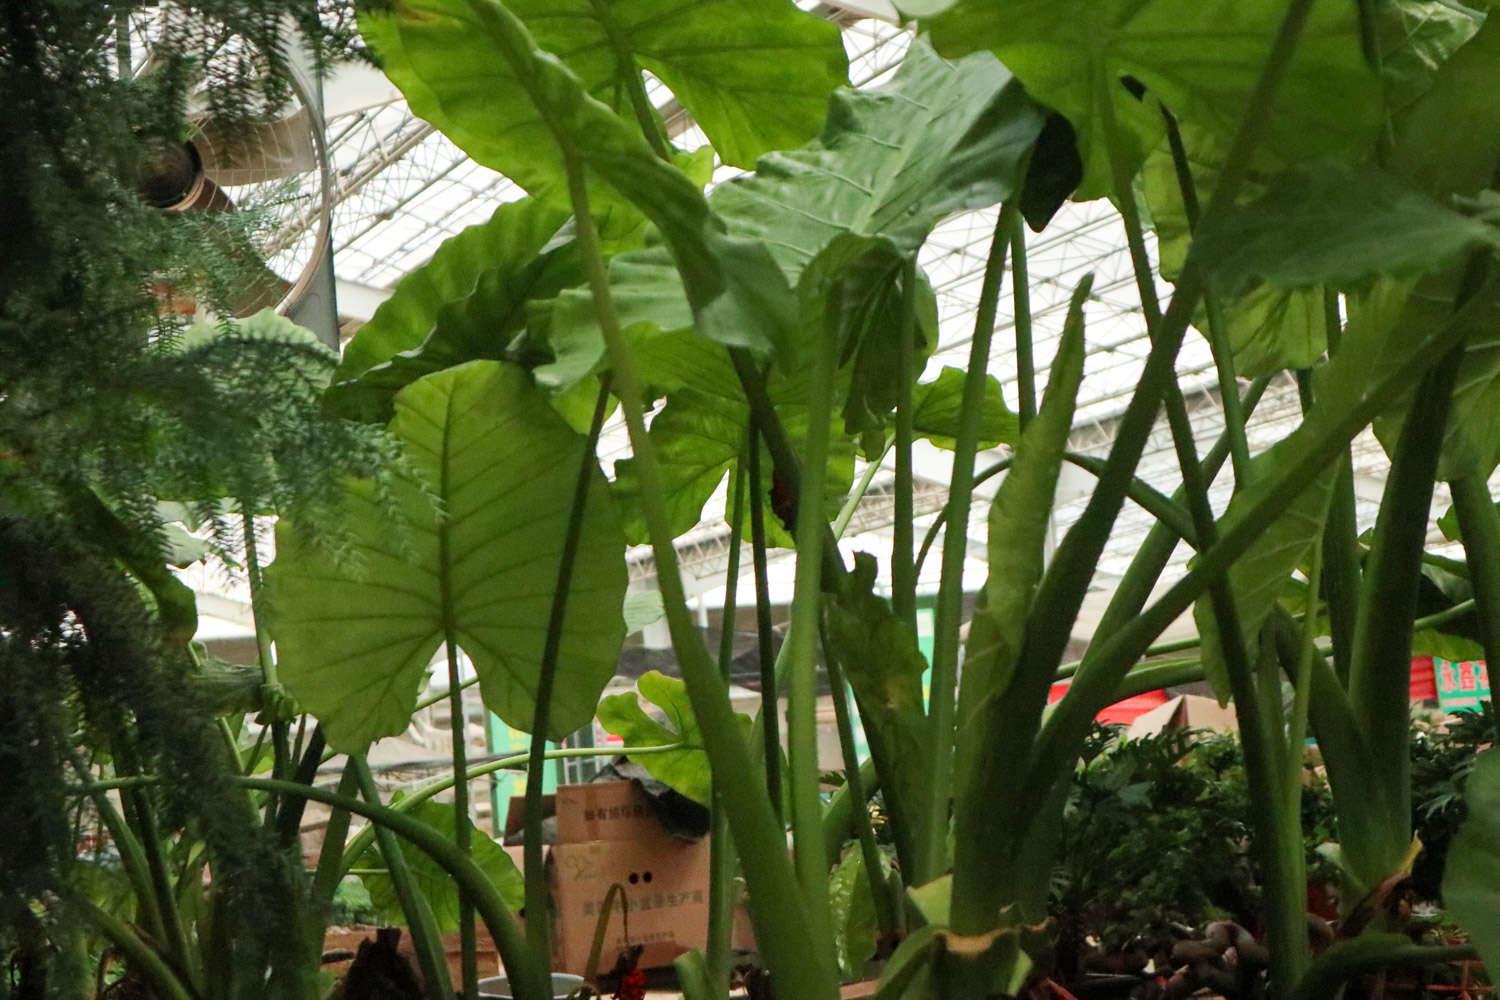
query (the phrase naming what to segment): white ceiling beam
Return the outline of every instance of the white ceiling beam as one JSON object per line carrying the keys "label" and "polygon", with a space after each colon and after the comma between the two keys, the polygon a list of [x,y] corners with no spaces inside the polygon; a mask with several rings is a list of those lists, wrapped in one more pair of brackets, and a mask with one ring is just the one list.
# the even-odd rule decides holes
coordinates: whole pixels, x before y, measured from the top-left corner
{"label": "white ceiling beam", "polygon": [[401,99],[401,93],[379,69],[364,63],[347,62],[339,64],[322,81],[324,120],[385,105]]}

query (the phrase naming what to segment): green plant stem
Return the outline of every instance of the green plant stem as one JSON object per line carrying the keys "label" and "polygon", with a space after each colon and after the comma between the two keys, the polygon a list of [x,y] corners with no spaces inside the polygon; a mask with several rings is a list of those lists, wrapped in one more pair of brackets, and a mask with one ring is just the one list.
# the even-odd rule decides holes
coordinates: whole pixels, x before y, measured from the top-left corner
{"label": "green plant stem", "polygon": [[[649,100],[639,68],[632,59],[625,59],[619,69],[635,116],[644,136],[654,152],[665,161],[671,161],[671,145],[663,133],[654,108]],[[601,23],[610,23],[607,5],[599,0],[592,0],[592,5],[601,15]]]}
{"label": "green plant stem", "polygon": [[[237,783],[248,789],[299,796],[334,807],[341,807],[368,820],[380,830],[387,831],[408,842],[427,855],[453,878],[460,892],[470,897],[496,944],[507,976],[521,997],[547,997],[551,995],[546,953],[538,955],[531,952],[511,910],[484,872],[443,834],[398,810],[375,803],[341,796],[329,790],[272,779],[238,778]],[[440,973],[446,978],[446,965]],[[361,761],[361,770],[368,771]]]}
{"label": "green plant stem", "polygon": [[[711,996],[717,1000],[727,1000],[731,974],[731,953],[734,912],[733,882],[736,860],[732,837],[720,795],[716,790],[712,807],[710,836],[709,909],[703,971]],[[744,515],[746,470],[743,462],[737,464],[730,507],[731,523],[728,563],[725,575],[725,597],[721,617],[719,664],[721,677],[728,684],[733,659],[742,530]],[[759,446],[747,435],[745,447]]]}
{"label": "green plant stem", "polygon": [[[456,646],[451,634],[445,641],[450,698],[449,703],[453,770],[455,774],[467,774],[467,721],[463,693],[459,685],[459,667]],[[464,1000],[478,1000],[477,947],[472,904],[461,896],[459,903],[460,959]],[[467,856],[470,850],[472,837],[467,782],[457,782],[454,787],[454,845]],[[444,608],[448,607],[448,597],[444,595]],[[444,566],[448,562],[444,553]],[[533,775],[528,771],[529,780]]]}
{"label": "green plant stem", "polygon": [[[123,816],[134,833],[145,860],[164,933],[163,945],[179,969],[185,974],[195,989],[201,990],[204,984],[201,970],[196,962],[172,885],[159,833],[150,801],[139,789],[124,789],[120,797]],[[116,766],[136,770],[133,753],[116,751]]]}
{"label": "green plant stem", "polygon": [[748,463],[750,490],[750,509],[757,634],[757,650],[761,689],[761,712],[758,722],[762,737],[762,755],[768,793],[777,818],[781,818],[784,799],[781,778],[781,749],[778,692],[777,658],[772,649],[773,639],[767,560],[767,544],[764,509],[765,484],[760,469],[760,443],[758,422],[752,413],[749,424],[751,430]]}
{"label": "green plant stem", "polygon": [[[1310,706],[1314,661],[1318,654],[1316,643],[1317,621],[1316,597],[1304,618],[1293,686],[1294,690],[1293,710],[1287,736],[1288,766],[1285,781],[1288,814],[1300,815],[1300,807],[1307,726]],[[1308,594],[1315,595],[1319,592],[1323,566],[1322,549],[1314,548],[1308,580]]]}
{"label": "green plant stem", "polygon": [[[1217,297],[1210,292],[1204,292],[1204,303],[1208,321],[1208,339],[1220,387],[1220,395],[1230,447],[1231,462],[1237,487],[1248,483],[1250,474],[1248,442],[1245,429],[1246,417],[1240,405],[1232,353],[1223,312]],[[1176,176],[1190,233],[1196,230],[1200,214],[1198,194],[1179,126],[1175,116],[1163,106],[1162,112]]]}
{"label": "green plant stem", "polygon": [[[332,807],[309,890],[314,918],[312,926],[311,947],[320,951],[333,900],[344,872],[343,855],[352,816],[347,808]],[[359,773],[353,759],[346,764],[336,793],[345,799],[359,795]]]}
{"label": "green plant stem", "polygon": [[952,790],[958,649],[963,600],[962,577],[967,548],[980,410],[995,324],[1000,287],[1011,234],[1020,220],[1018,199],[1011,199],[998,212],[978,301],[954,449],[947,507],[948,530],[944,534],[941,574],[936,608],[928,716],[933,770],[927,817],[926,842],[921,849],[919,870],[910,874],[911,884],[920,884],[938,876],[947,866],[950,802]]}
{"label": "green plant stem", "polygon": [[1010,244],[1018,405],[1018,419],[1020,430],[1024,431],[1037,412],[1037,399],[1033,342],[1033,321],[1029,291],[1029,270],[1024,226],[1017,224],[1013,230]]}
{"label": "green plant stem", "polygon": [[846,498],[832,525],[832,530],[835,541],[841,539],[856,510],[866,494],[871,483],[880,470],[885,457],[894,448],[894,440],[888,440],[882,452],[867,462],[863,471]]}
{"label": "green plant stem", "polygon": [[[445,953],[437,923],[428,901],[419,888],[406,862],[394,828],[388,823],[372,823],[381,854],[408,925],[409,932],[430,1000],[451,1000],[453,994]],[[350,764],[365,802],[372,807],[381,807],[378,788],[362,755],[350,755]],[[255,784],[274,794],[279,786],[293,783],[272,779]],[[450,845],[444,844],[468,861],[468,850],[456,842]],[[301,791],[307,786],[292,786],[308,798],[314,798],[311,788]],[[346,810],[373,818],[346,802]],[[337,805],[340,801],[336,797],[329,805]]]}
{"label": "green plant stem", "polygon": [[1391,814],[1387,856],[1378,860],[1385,870],[1360,872],[1373,885],[1395,868],[1410,838],[1409,676],[1412,621],[1415,617],[1421,562],[1434,484],[1455,383],[1463,352],[1461,345],[1443,352],[1440,362],[1419,381],[1415,398],[1423,403],[1413,407],[1403,424],[1383,493],[1358,612],[1349,684],[1350,699],[1358,722],[1370,745],[1372,776],[1385,791]]}
{"label": "green plant stem", "polygon": [[[1458,518],[1465,553],[1468,560],[1481,639],[1488,664],[1500,664],[1500,515],[1489,492],[1484,471],[1480,469],[1468,475],[1451,480],[1449,484]],[[1500,727],[1500,714],[1496,724]]]}
{"label": "green plant stem", "polygon": [[[1222,573],[1259,539],[1263,525],[1281,513],[1363,427],[1389,405],[1389,400],[1418,379],[1464,337],[1467,323],[1473,323],[1478,310],[1469,304],[1432,337],[1426,350],[1414,352],[1382,376],[1354,405],[1328,417],[1297,458],[1256,483],[1256,495],[1214,545],[1204,550],[1185,575],[1142,611],[1126,614],[1124,608],[1107,630],[1102,622],[1097,634],[1103,637],[1091,649],[1067,694],[1056,707],[1032,757],[1034,769],[1028,772],[1021,795],[1034,797],[1044,794],[1075,759],[1075,749],[1088,731],[1091,721],[1124,675],[1150,645],[1153,639],[1206,590],[1209,580]],[[1129,582],[1132,590],[1151,589],[1147,583],[1139,579],[1121,582],[1121,592]]]}
{"label": "green plant stem", "polygon": [[535,952],[544,953],[550,947],[551,923],[550,895],[542,844],[544,767],[552,701],[574,565],[583,528],[591,483],[597,465],[596,452],[609,401],[609,377],[601,377],[589,430],[582,447],[565,536],[552,595],[535,699],[525,794],[524,864],[527,938]]}
{"label": "green plant stem", "polygon": [[[1261,805],[1252,815],[1252,823],[1266,878],[1266,920],[1273,989],[1284,993],[1299,977],[1309,957],[1304,917],[1305,885],[1301,879],[1302,850],[1299,817],[1286,809],[1280,765],[1284,735],[1274,720],[1280,709],[1280,690],[1256,690],[1256,671],[1249,659],[1244,635],[1227,577],[1219,577],[1209,583],[1209,599],[1234,700],[1252,798]],[[1123,220],[1141,302],[1154,344],[1162,325],[1162,318],[1129,170],[1120,154],[1122,140],[1111,107],[1106,103],[1103,118],[1117,203]],[[1182,393],[1174,378],[1167,381],[1162,394],[1183,481],[1183,489],[1200,546],[1212,546],[1218,534]],[[1226,343],[1212,345],[1225,397],[1234,395],[1236,386]],[[1183,198],[1196,206],[1190,179]],[[1237,468],[1237,480],[1245,482]]]}
{"label": "green plant stem", "polygon": [[[1127,496],[1140,507],[1152,515],[1157,521],[1166,525],[1179,537],[1192,543],[1195,539],[1190,514],[1174,499],[1168,498],[1144,481],[1133,476],[1127,488]],[[1106,463],[1096,456],[1067,452],[1062,456],[1064,461],[1096,476],[1102,475]],[[924,563],[934,541],[947,521],[947,507],[941,509],[924,537],[917,562],[918,571]],[[974,487],[1010,468],[1013,458],[1008,456],[985,469],[974,477]]]}
{"label": "green plant stem", "polygon": [[[258,553],[258,542],[251,505],[240,500],[242,530],[246,559],[247,581],[250,593],[258,662],[267,700],[279,700],[279,678],[266,625],[261,568]],[[273,714],[270,724],[273,758],[272,776],[279,778],[288,778],[292,760],[288,742],[288,725],[283,719],[278,705],[272,703],[269,707]],[[266,802],[265,820],[269,828],[281,804],[273,797]]]}
{"label": "green plant stem", "polygon": [[[1328,605],[1335,669],[1341,681],[1347,685],[1350,672],[1361,579],[1352,461],[1347,449],[1340,458],[1323,539],[1324,561],[1324,597]],[[1337,291],[1324,289],[1324,310],[1325,336],[1330,357],[1336,356],[1342,334]],[[1304,408],[1312,406],[1312,390],[1309,385],[1304,392]],[[1299,390],[1304,387],[1299,379]]]}
{"label": "green plant stem", "polygon": [[[749,751],[739,734],[726,688],[702,642],[682,588],[658,460],[645,424],[642,392],[632,356],[622,336],[589,208],[582,167],[564,146],[564,157],[580,250],[640,477],[642,511],[649,531],[670,632],[692,706],[704,733],[712,773],[722,776],[753,774]],[[764,788],[752,781],[720,782],[749,889],[757,941],[769,967],[776,970],[778,993],[801,1000],[831,1000],[837,993],[830,941],[805,924],[805,903],[785,848],[785,836]]]}
{"label": "green plant stem", "polygon": [[114,947],[124,955],[130,966],[161,991],[166,1000],[198,1000],[200,993],[189,988],[155,950],[139,937],[129,925],[103,910],[81,893],[74,893],[69,896],[69,903],[84,915]]}
{"label": "green plant stem", "polygon": [[1320,1000],[1340,996],[1343,985],[1355,976],[1394,967],[1418,968],[1448,962],[1474,960],[1480,957],[1476,949],[1469,945],[1451,946],[1424,946],[1397,939],[1395,935],[1378,935],[1379,940],[1354,939],[1337,944],[1317,960],[1292,995],[1292,1000]]}
{"label": "green plant stem", "polygon": [[[1179,604],[1170,617],[1158,618],[1189,593],[1188,604],[1211,579],[1207,552],[1189,578],[1168,591],[1147,613],[1131,619],[1099,645],[1104,668],[1095,679],[1082,670],[1050,721],[1051,733],[1038,734],[1046,694],[1102,552],[1153,427],[1160,401],[1175,377],[1175,357],[1205,286],[1202,273],[1191,248],[1172,300],[1153,341],[1136,390],[1121,417],[1105,472],[1077,524],[1064,536],[1037,591],[1019,658],[1029,669],[1016,677],[1007,696],[1005,752],[1012,758],[1030,760],[1023,780],[1003,790],[996,805],[1027,827],[1034,816],[1022,816],[1024,802],[1042,802],[1073,761],[1096,710],[1086,707],[1109,695],[1131,663],[1188,603]],[[1233,205],[1268,123],[1273,99],[1310,13],[1312,0],[1291,0],[1231,148],[1204,218],[1213,218]],[[1233,549],[1237,558],[1249,540],[1226,546],[1227,537],[1208,551],[1220,557]],[[1213,574],[1224,572],[1228,562],[1214,566]],[[1156,578],[1137,582],[1149,590]]]}
{"label": "green plant stem", "polygon": [[895,471],[891,569],[892,592],[891,603],[895,616],[914,630],[916,625],[916,580],[913,560],[914,526],[912,451],[913,436],[912,387],[915,380],[914,368],[916,315],[915,310],[916,261],[914,255],[904,263],[902,273],[902,297],[899,335],[896,356],[897,400],[895,414]]}
{"label": "green plant stem", "polygon": [[[121,865],[133,889],[148,932],[157,941],[165,940],[165,928],[159,903],[142,846],[122,815],[102,789],[93,789],[88,794],[120,857]],[[87,782],[92,777],[84,760],[75,750],[69,748],[70,763],[81,782]]]}
{"label": "green plant stem", "polygon": [[[892,897],[889,884],[881,876],[883,868],[868,809],[861,805],[868,802],[855,741],[846,680],[842,665],[828,640],[826,623],[820,626],[821,643],[828,675],[845,775],[845,782],[855,807],[852,811],[856,835],[867,874],[880,935],[885,940],[892,940],[899,930],[898,910],[899,902]],[[827,853],[829,858],[837,858],[837,853]]]}
{"label": "green plant stem", "polygon": [[[769,396],[764,372],[745,349],[730,347],[727,352],[743,391],[758,433],[772,459],[772,466],[791,494],[800,495],[801,489],[802,465]],[[831,590],[848,574],[834,542],[831,529],[825,522],[823,526],[822,567],[824,585]]]}
{"label": "green plant stem", "polygon": [[816,708],[818,630],[821,619],[823,536],[830,530],[822,509],[832,414],[837,345],[834,333],[820,321],[808,331],[814,352],[812,383],[807,404],[808,425],[796,516],[794,588],[788,635],[789,678],[787,688],[788,772],[789,802],[795,865],[805,905],[804,921],[817,940],[831,940],[831,920],[828,887],[829,862],[822,841]]}

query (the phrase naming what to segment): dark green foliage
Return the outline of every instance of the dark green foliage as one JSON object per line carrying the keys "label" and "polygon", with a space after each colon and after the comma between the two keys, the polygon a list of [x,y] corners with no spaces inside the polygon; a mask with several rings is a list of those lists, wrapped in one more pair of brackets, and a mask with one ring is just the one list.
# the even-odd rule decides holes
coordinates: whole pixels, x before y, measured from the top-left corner
{"label": "dark green foliage", "polygon": [[1257,891],[1248,852],[1248,794],[1239,747],[1234,739],[1186,729],[1134,740],[1122,738],[1117,729],[1095,726],[1063,818],[1061,864],[1054,876],[1051,910],[1062,938],[1060,949],[1078,948],[1085,937],[1097,937],[1106,951],[1115,952],[1140,934],[1149,942],[1173,939],[1181,928],[1196,927],[1212,917],[1228,916],[1242,923],[1253,923]]}
{"label": "dark green foliage", "polygon": [[[295,859],[266,833],[247,794],[229,780],[235,768],[213,715],[183,679],[197,668],[187,643],[195,624],[192,596],[166,569],[159,500],[178,499],[200,517],[222,518],[227,499],[251,510],[300,510],[306,523],[331,526],[340,478],[381,468],[390,450],[378,432],[322,418],[318,399],[335,359],[300,330],[266,313],[231,325],[189,327],[160,311],[160,288],[221,308],[244,277],[246,262],[234,249],[259,222],[254,213],[165,214],[145,204],[135,191],[136,172],[150,152],[185,135],[185,102],[190,91],[224,121],[279,108],[288,95],[289,24],[301,26],[316,60],[353,53],[350,8],[300,0],[209,0],[185,5],[39,0],[4,4],[0,17],[0,208],[8,246],[0,261],[0,693],[0,804],[8,831],[0,840],[0,953],[41,936],[46,995],[81,996],[60,946],[87,926],[73,902],[87,892],[88,874],[75,859],[78,767],[161,776],[160,788],[123,793],[124,821],[160,863],[161,885],[185,869],[184,904],[217,996],[304,996],[311,984]],[[148,74],[121,74],[117,28],[143,16],[160,28]],[[196,843],[213,881],[197,903],[199,868],[179,865]],[[144,923],[147,899],[118,914]],[[205,58],[240,46],[261,56]],[[153,946],[171,955],[175,944],[148,931]],[[224,546],[236,542],[225,521],[214,532]]]}
{"label": "dark green foliage", "polygon": [[1482,711],[1458,714],[1444,725],[1431,725],[1419,722],[1414,727],[1412,743],[1412,779],[1413,829],[1424,846],[1414,865],[1412,874],[1415,891],[1425,899],[1441,899],[1440,886],[1449,846],[1467,814],[1464,799],[1464,787],[1478,752],[1492,743],[1496,729],[1492,702],[1482,702]]}

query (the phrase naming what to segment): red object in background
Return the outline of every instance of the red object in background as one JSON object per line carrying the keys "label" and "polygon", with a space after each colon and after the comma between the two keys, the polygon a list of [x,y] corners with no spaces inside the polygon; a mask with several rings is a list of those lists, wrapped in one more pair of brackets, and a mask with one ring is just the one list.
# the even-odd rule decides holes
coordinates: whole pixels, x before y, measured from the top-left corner
{"label": "red object in background", "polygon": [[639,969],[633,969],[622,977],[620,988],[616,995],[616,1000],[644,1000],[647,981],[645,972]]}
{"label": "red object in background", "polygon": [[1432,656],[1421,656],[1412,658],[1409,685],[1409,696],[1412,703],[1428,700],[1437,700],[1438,696]]}
{"label": "red object in background", "polygon": [[[1165,703],[1169,698],[1165,690],[1156,690],[1124,699],[1104,708],[1096,717],[1096,721],[1105,724],[1128,725],[1141,715]],[[1069,682],[1060,682],[1052,685],[1049,695],[1049,703],[1058,701],[1067,693]]]}

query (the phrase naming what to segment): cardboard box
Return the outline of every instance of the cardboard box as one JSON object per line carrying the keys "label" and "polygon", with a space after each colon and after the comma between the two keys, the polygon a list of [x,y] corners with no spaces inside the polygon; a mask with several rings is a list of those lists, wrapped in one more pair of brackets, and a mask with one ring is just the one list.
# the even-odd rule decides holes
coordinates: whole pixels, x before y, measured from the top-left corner
{"label": "cardboard box", "polygon": [[[620,884],[629,911],[616,904],[610,916],[599,964],[607,972],[619,952],[633,943],[645,946],[640,962],[643,969],[670,965],[679,954],[706,946],[708,912],[709,840],[686,841],[670,836],[655,818],[648,799],[635,783],[622,781],[559,787],[552,798],[558,839],[549,849],[548,862],[553,904],[553,970],[584,975],[601,911],[612,886]],[[518,796],[511,801],[506,824],[507,832],[522,829],[525,800]]]}
{"label": "cardboard box", "polygon": [[1215,699],[1196,695],[1177,695],[1156,708],[1141,715],[1127,729],[1127,736],[1133,738],[1154,735],[1170,730],[1188,728],[1215,730],[1228,733],[1237,732],[1236,715],[1231,707],[1221,707]]}
{"label": "cardboard box", "polygon": [[550,860],[554,907],[554,969],[584,975],[601,913],[612,885],[620,884],[627,907],[614,906],[610,913],[600,963],[607,971],[620,951],[631,945],[645,945],[639,964],[646,968],[670,965],[682,952],[705,947],[708,916],[709,848],[707,840],[686,843],[659,831],[633,840],[559,844],[552,849]]}
{"label": "cardboard box", "polygon": [[598,841],[622,841],[663,836],[663,829],[654,816],[649,801],[634,782],[613,781],[562,787],[556,793],[557,840],[559,844],[572,844]]}

